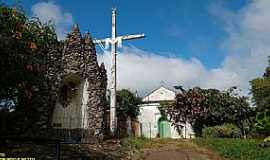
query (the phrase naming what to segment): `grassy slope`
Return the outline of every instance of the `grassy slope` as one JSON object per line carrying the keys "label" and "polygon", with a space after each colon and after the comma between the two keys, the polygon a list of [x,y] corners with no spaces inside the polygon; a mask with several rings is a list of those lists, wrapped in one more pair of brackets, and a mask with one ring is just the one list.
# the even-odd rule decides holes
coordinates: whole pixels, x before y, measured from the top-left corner
{"label": "grassy slope", "polygon": [[198,144],[203,146],[207,146],[211,149],[218,152],[220,155],[228,159],[233,160],[270,160],[270,148],[263,148],[258,146],[258,144],[262,142],[257,140],[251,139],[247,140],[235,139],[195,139],[194,142]]}

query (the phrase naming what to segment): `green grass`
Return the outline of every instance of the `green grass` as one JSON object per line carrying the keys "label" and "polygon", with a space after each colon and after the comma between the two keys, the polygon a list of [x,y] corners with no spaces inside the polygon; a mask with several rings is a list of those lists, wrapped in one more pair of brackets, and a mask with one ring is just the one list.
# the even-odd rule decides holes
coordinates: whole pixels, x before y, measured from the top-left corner
{"label": "green grass", "polygon": [[123,149],[134,150],[134,149],[138,150],[148,148],[159,148],[163,146],[163,144],[164,144],[171,140],[169,139],[151,139],[143,137],[129,137],[121,140],[121,145]]}
{"label": "green grass", "polygon": [[212,150],[213,150],[217,152],[222,156],[227,159],[232,160],[270,160],[270,148],[265,148],[259,147],[259,144],[263,141],[259,140],[251,139],[246,140],[238,139],[194,139],[193,141],[197,144],[202,146],[206,146]]}
{"label": "green grass", "polygon": [[142,148],[144,148],[145,145],[149,142],[150,142],[150,140],[146,138],[142,137],[127,137],[129,138],[125,138],[121,140],[121,146],[123,147],[120,147],[124,150],[134,150],[134,149],[138,150]]}

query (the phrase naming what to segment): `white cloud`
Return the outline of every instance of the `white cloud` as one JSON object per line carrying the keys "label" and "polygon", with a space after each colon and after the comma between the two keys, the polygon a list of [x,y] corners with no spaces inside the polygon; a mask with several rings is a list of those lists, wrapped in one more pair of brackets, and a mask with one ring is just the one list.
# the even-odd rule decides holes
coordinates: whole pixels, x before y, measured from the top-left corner
{"label": "white cloud", "polygon": [[[123,52],[117,55],[118,68],[117,66],[118,84],[120,88],[128,88],[133,90],[137,90],[141,93],[145,93],[158,86],[162,84],[171,86],[175,85],[184,84],[187,86],[198,83],[197,77],[204,74],[205,70],[202,64],[198,60],[194,58],[190,60],[185,60],[171,57],[171,58],[161,56],[151,53],[132,47],[124,47]],[[99,55],[99,61],[105,62],[109,77],[110,75],[109,69],[111,61],[111,57],[109,53]]]}
{"label": "white cloud", "polygon": [[38,17],[41,21],[43,23],[47,23],[50,21],[52,21],[54,23],[56,31],[57,34],[59,39],[64,39],[69,31],[74,22],[73,23],[73,18],[71,13],[63,11],[61,7],[57,5],[53,2],[40,2],[32,6],[32,14],[34,17]]}
{"label": "white cloud", "polygon": [[[134,47],[124,47],[123,51],[117,55],[117,70],[118,84],[119,88],[128,88],[134,91],[136,90],[142,95],[148,92],[162,84],[171,87],[175,85],[182,85],[187,88],[198,86],[205,88],[211,88],[226,89],[234,85],[239,84],[238,79],[237,73],[232,72],[223,68],[218,68],[207,70],[201,63],[198,59],[194,58],[187,60],[175,57],[166,57],[162,56],[152,53],[144,51]],[[97,55],[100,62],[104,62],[108,72],[108,76],[110,76],[110,71],[111,57],[109,52]]]}
{"label": "white cloud", "polygon": [[[254,78],[262,75],[267,64],[267,58],[270,54],[270,11],[269,9],[270,5],[270,0],[252,0],[244,7],[237,12],[233,12],[225,8],[219,4],[212,5],[210,9],[215,16],[222,19],[225,25],[224,29],[228,34],[228,38],[223,42],[222,46],[228,53],[220,69],[220,73],[228,73],[233,77],[229,79],[231,82],[224,86],[228,87],[229,84],[236,85],[247,91],[249,87],[249,81]],[[220,78],[224,77],[225,81],[227,77],[226,75],[216,76]]]}
{"label": "white cloud", "polygon": [[[156,54],[143,51],[133,47],[125,47],[123,51],[118,56],[118,84],[120,88],[129,88],[144,93],[148,92],[155,87],[159,86],[162,81],[169,86],[178,85],[180,84],[186,87],[198,86],[206,88],[211,88],[226,89],[232,86],[238,86],[247,94],[249,87],[249,81],[254,78],[262,75],[267,64],[267,58],[270,54],[270,1],[268,0],[254,0],[237,12],[233,12],[224,8],[223,4],[212,4],[210,7],[210,11],[215,17],[224,23],[224,30],[228,36],[221,45],[227,52],[226,56],[220,67],[212,69],[206,69],[198,59],[192,58],[188,60],[175,57],[164,57]],[[99,61],[104,61],[109,75],[110,58],[110,54],[105,54],[99,55]]]}

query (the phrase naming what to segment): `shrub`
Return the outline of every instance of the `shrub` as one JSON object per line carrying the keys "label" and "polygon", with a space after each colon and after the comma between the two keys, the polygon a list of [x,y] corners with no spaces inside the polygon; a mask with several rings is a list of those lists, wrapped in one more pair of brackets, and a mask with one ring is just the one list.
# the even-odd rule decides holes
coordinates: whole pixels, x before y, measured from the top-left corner
{"label": "shrub", "polygon": [[209,127],[203,128],[202,132],[202,136],[206,138],[212,138],[220,136],[218,134],[217,127],[216,126],[214,127]]}
{"label": "shrub", "polygon": [[238,127],[234,125],[229,123],[225,123],[225,124],[219,126],[207,127],[203,129],[202,133],[203,137],[208,138],[219,138],[217,137],[224,138],[240,138],[241,136],[241,131]]}
{"label": "shrub", "polygon": [[208,146],[210,150],[216,151],[220,155],[224,157],[224,159],[229,160],[270,160],[270,147],[268,148],[263,148],[258,145],[258,144],[262,143],[262,140],[253,139],[249,139],[243,140],[244,139],[220,138],[211,138],[203,139],[197,138],[193,140],[193,141],[201,146]]}

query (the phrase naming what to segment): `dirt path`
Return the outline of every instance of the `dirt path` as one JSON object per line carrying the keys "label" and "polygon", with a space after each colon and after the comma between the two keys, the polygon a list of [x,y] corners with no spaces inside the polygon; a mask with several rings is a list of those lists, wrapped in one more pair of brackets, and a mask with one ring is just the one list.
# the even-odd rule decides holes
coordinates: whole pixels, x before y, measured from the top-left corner
{"label": "dirt path", "polygon": [[188,140],[153,140],[153,142],[146,144],[145,148],[141,150],[138,154],[134,156],[134,159],[139,160],[224,160],[221,158],[215,153],[205,148],[200,147]]}

